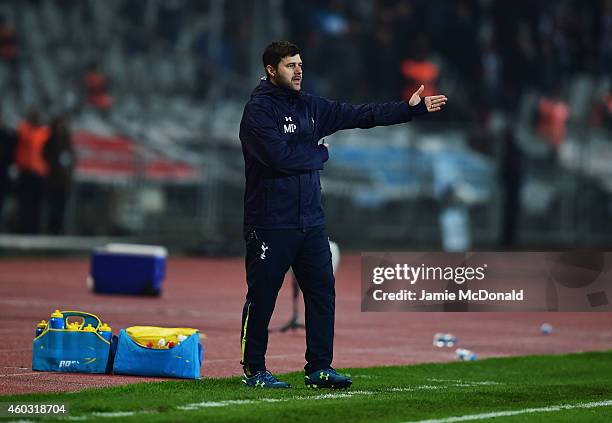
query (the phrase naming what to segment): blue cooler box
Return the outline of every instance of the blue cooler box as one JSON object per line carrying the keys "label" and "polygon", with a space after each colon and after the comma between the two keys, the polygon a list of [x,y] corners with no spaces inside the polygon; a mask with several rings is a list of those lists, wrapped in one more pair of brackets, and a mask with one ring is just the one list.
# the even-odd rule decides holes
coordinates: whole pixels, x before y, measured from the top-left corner
{"label": "blue cooler box", "polygon": [[95,248],[91,256],[91,263],[90,276],[88,283],[93,291],[97,293],[114,294],[146,295],[156,296],[160,295],[162,284],[165,274],[167,251],[164,247],[145,245],[123,244],[109,244],[102,247]]}

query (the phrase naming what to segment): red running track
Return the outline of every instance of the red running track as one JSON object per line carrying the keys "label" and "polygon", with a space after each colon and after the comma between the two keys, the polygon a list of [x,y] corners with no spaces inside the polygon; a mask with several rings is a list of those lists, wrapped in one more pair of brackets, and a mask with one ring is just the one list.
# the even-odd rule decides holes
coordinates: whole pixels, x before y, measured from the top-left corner
{"label": "red running track", "polygon": [[[241,375],[239,334],[242,308],[245,292],[243,259],[201,259],[169,258],[163,297],[153,298],[95,295],[86,289],[85,282],[89,268],[88,259],[0,259],[0,337],[3,341],[0,351],[0,394],[55,391],[75,391],[87,388],[160,380],[155,378],[36,372],[31,371],[31,350],[35,324],[56,309],[75,309],[95,313],[111,325],[115,334],[122,328],[135,325],[154,325],[172,327],[195,327],[207,335],[203,342],[205,353],[202,377]],[[360,308],[360,256],[344,256],[337,277],[337,311],[334,366],[339,367],[355,367],[449,361],[454,360],[454,349],[432,347],[432,337],[435,332],[450,332],[459,337],[461,346],[477,352],[480,358],[486,357],[612,349],[612,313],[361,313]],[[285,333],[271,332],[267,357],[268,367],[275,372],[295,371],[303,368],[305,344],[304,330]],[[280,294],[271,327],[278,328],[288,321],[291,315],[290,284],[286,283]],[[549,322],[554,329],[550,336],[541,335],[539,328],[543,322]]]}

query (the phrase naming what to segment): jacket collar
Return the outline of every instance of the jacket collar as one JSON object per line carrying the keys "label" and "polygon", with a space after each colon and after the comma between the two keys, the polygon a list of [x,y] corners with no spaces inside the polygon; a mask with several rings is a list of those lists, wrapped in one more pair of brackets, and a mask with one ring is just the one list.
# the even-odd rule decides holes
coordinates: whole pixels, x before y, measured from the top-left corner
{"label": "jacket collar", "polygon": [[264,95],[287,99],[292,98],[297,98],[301,93],[300,91],[296,91],[288,88],[282,87],[277,86],[272,83],[268,81],[266,77],[263,77],[260,82],[258,86],[254,89],[251,95],[251,98],[260,95]]}

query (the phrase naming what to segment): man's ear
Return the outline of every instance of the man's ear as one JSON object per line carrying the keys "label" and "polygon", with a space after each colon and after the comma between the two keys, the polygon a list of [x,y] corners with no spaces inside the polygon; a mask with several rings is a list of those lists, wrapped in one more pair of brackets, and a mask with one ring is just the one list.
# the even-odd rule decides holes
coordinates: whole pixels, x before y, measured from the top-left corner
{"label": "man's ear", "polygon": [[275,76],[276,70],[270,65],[266,65],[266,69],[268,76],[273,77]]}

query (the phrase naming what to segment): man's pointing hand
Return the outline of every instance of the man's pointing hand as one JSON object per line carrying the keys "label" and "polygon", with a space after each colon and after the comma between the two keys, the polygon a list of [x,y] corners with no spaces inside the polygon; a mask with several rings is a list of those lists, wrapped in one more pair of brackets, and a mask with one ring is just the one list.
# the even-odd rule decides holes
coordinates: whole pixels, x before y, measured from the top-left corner
{"label": "man's pointing hand", "polygon": [[[426,108],[428,112],[435,112],[441,110],[442,106],[446,104],[447,99],[445,95],[436,95],[434,96],[428,96],[424,98]],[[421,100],[420,94],[424,91],[424,85],[421,85],[415,93],[411,97],[409,101],[409,106],[416,106]]]}

